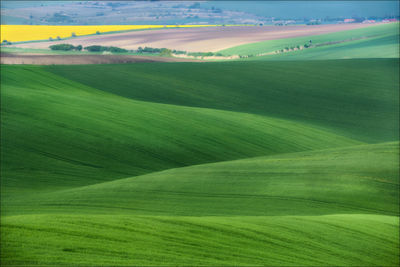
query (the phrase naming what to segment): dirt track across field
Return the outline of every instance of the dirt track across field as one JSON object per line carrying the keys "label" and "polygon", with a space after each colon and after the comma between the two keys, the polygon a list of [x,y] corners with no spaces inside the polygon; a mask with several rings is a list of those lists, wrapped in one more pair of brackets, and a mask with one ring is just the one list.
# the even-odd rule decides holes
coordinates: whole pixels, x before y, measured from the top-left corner
{"label": "dirt track across field", "polygon": [[66,40],[29,43],[12,45],[12,47],[41,49],[46,48],[53,44],[66,43],[85,46],[93,45],[114,46],[127,49],[137,49],[140,45],[141,47],[166,48],[194,52],[214,52],[239,45],[268,40],[306,36],[328,33],[371,26],[366,24],[333,24],[331,25],[313,25],[307,26],[303,25],[281,26],[233,26],[221,27],[187,28],[164,29],[147,31],[136,31],[120,33],[80,37]]}
{"label": "dirt track across field", "polygon": [[196,60],[177,58],[147,56],[119,55],[41,55],[23,54],[1,53],[1,64],[23,64],[42,65],[85,64],[109,64],[126,63],[149,62],[192,62]]}

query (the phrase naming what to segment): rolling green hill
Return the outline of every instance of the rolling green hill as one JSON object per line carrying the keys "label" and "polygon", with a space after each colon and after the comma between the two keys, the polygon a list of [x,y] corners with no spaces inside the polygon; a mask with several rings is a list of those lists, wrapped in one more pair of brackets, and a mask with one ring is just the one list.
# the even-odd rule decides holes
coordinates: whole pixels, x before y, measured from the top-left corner
{"label": "rolling green hill", "polygon": [[276,54],[266,56],[254,57],[248,59],[252,60],[310,60],[339,59],[362,58],[399,58],[399,34],[393,34],[380,37],[371,38],[349,42],[346,42],[333,45],[329,45],[286,53]]}
{"label": "rolling green hill", "polygon": [[264,115],[301,122],[321,127],[351,138],[369,142],[393,141],[398,139],[398,98],[398,81],[399,64],[398,59],[360,59],[354,60],[279,62],[252,62],[196,63],[170,63],[166,66],[162,63],[146,64],[105,65],[81,66],[47,66],[46,70],[91,87],[132,99],[162,103],[218,109]]}
{"label": "rolling green hill", "polygon": [[19,257],[5,257],[5,261],[10,263],[65,264],[183,265],[189,264],[202,265],[263,265],[267,263],[275,266],[324,265],[348,266],[397,265],[398,261],[398,142],[378,145],[367,145],[341,149],[291,154],[187,167],[104,183],[21,198],[20,203],[7,208],[30,215],[5,216],[2,228],[5,244],[2,255],[10,251]]}
{"label": "rolling green hill", "polygon": [[227,216],[310,215],[356,213],[365,213],[398,215],[398,150],[399,142],[374,145],[367,145],[348,148],[284,154],[269,157],[255,158],[179,168],[86,186],[49,192],[29,198],[25,193],[18,202],[14,199],[16,207],[11,203],[2,211],[14,213],[23,209],[27,212],[60,212],[64,210],[75,213],[119,213],[155,215],[206,216],[222,215]]}
{"label": "rolling green hill", "polygon": [[[220,51],[223,55],[239,55],[246,56],[251,55],[256,57],[248,58],[251,60],[313,60],[334,59],[357,58],[399,58],[399,23],[391,23],[352,30],[342,31],[334,33],[311,36],[304,37],[290,38],[266,41],[243,45]],[[321,46],[307,49],[263,56],[256,56],[261,54],[274,52],[289,47],[303,46],[311,40],[312,44]]]}
{"label": "rolling green hill", "polygon": [[8,186],[41,189],[70,185],[83,185],[166,169],[196,164],[243,158],[264,155],[359,144],[360,142],[296,122],[249,114],[216,110],[158,104],[127,99],[87,87],[47,72],[39,67],[15,67],[7,66],[2,69],[2,152],[4,156],[2,171],[5,177],[3,183]]}
{"label": "rolling green hill", "polygon": [[398,88],[398,59],[372,59],[366,60],[287,62],[155,63],[124,65],[52,66],[1,66],[1,264],[8,266],[24,265],[125,266],[185,266],[189,265],[220,266],[395,266],[399,264],[399,249]]}

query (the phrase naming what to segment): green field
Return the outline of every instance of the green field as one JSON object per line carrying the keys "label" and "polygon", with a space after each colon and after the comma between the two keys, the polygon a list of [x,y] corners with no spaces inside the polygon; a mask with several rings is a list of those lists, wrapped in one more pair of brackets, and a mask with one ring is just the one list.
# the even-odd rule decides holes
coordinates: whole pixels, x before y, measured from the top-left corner
{"label": "green field", "polygon": [[25,265],[200,266],[399,266],[399,137],[399,100],[398,59],[351,59],[344,60],[296,61],[269,62],[265,61],[191,63],[144,63],[113,65],[38,66],[1,65],[1,225],[1,264],[5,266]]}
{"label": "green field", "polygon": [[[224,55],[239,55],[244,56],[253,55],[245,60],[315,60],[338,59],[361,58],[399,58],[399,23],[391,23],[358,29],[343,31],[327,34],[293,38],[280,39],[242,45],[219,51]],[[313,45],[322,45],[305,49],[276,54],[273,52],[290,47],[302,46],[310,41],[311,40]],[[257,56],[264,53],[273,53],[269,55]]]}

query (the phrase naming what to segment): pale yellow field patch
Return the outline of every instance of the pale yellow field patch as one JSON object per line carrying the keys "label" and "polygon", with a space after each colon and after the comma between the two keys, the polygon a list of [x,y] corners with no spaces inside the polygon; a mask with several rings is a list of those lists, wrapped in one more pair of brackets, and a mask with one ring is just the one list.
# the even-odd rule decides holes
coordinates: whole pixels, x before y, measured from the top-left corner
{"label": "pale yellow field patch", "polygon": [[[101,33],[130,30],[139,30],[163,28],[174,28],[178,26],[174,25],[105,25],[76,26],[44,25],[0,25],[1,35],[1,43],[5,40],[12,42],[18,42],[40,40],[57,39],[57,37],[64,38],[71,37],[73,33],[77,36],[81,36],[94,34],[98,31]],[[177,27],[199,27],[214,26],[216,25],[180,25]]]}

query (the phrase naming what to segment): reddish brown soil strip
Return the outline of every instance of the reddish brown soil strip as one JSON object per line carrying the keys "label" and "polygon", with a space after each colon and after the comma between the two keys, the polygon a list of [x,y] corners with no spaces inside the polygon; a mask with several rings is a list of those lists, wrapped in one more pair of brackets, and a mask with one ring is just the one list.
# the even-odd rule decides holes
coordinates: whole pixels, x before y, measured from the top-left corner
{"label": "reddish brown soil strip", "polygon": [[174,58],[146,56],[118,55],[29,55],[21,54],[1,53],[1,64],[21,64],[44,65],[56,65],[63,64],[67,65],[74,64],[109,64],[126,63],[149,62],[192,62],[196,60],[178,58]]}

